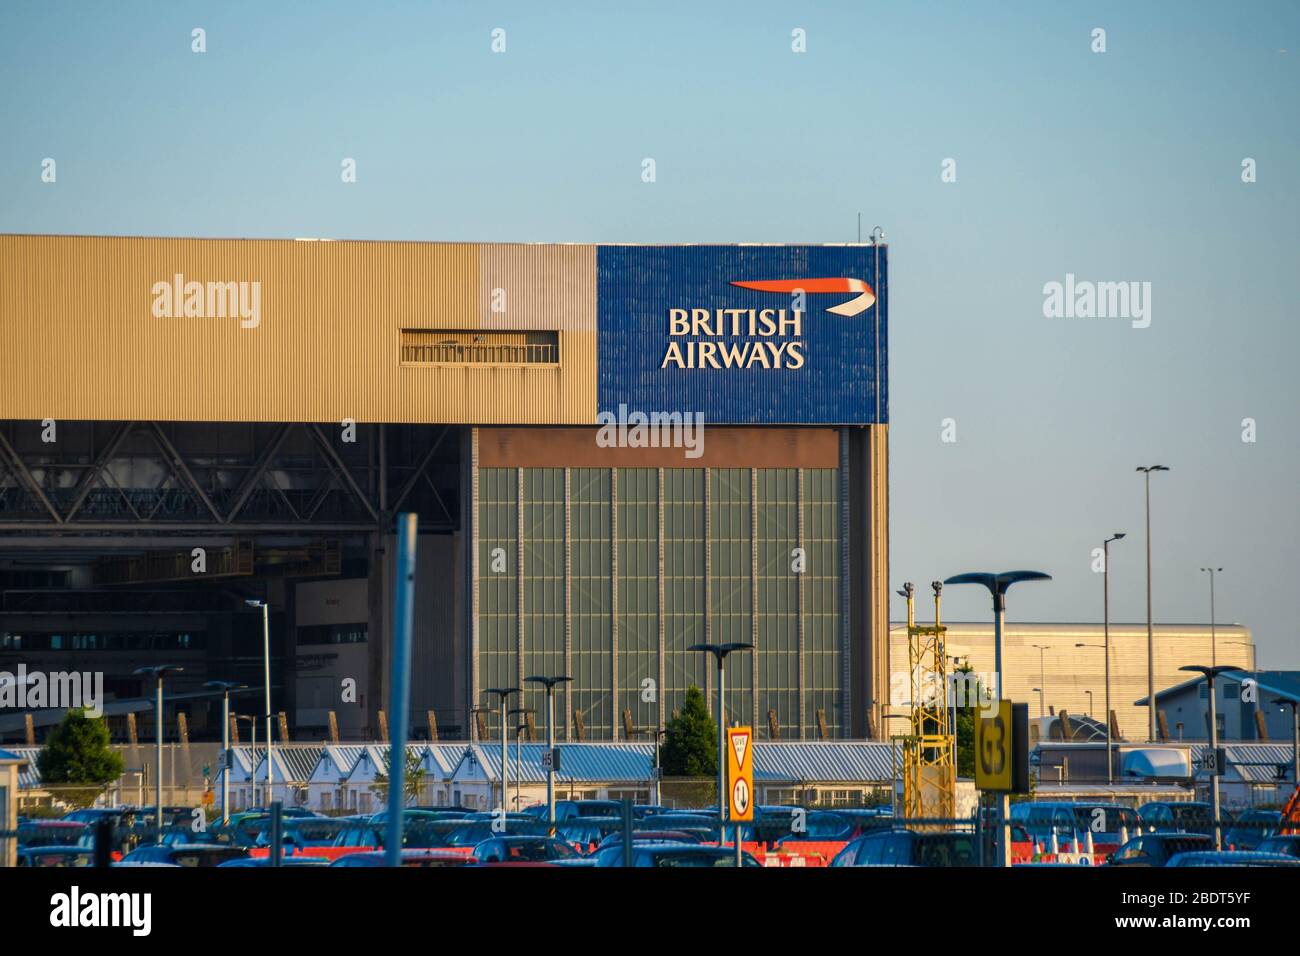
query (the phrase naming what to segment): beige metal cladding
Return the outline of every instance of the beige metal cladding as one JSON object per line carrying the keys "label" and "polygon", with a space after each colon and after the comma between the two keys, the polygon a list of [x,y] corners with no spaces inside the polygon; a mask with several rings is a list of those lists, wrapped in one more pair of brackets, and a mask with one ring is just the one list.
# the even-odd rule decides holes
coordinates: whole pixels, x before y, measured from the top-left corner
{"label": "beige metal cladding", "polygon": [[[1097,623],[1008,623],[1004,637],[1005,697],[1028,704],[1031,718],[1040,713],[1040,677],[1046,681],[1042,704],[1059,712],[1103,718],[1105,693],[1104,625]],[[1188,664],[1232,664],[1248,669],[1255,667],[1253,638],[1248,628],[1235,624],[1158,624],[1154,624],[1155,650],[1155,681],[1157,693],[1195,677],[1179,668]],[[1145,623],[1110,623],[1111,658],[1111,705],[1126,740],[1145,740],[1148,726],[1147,709],[1134,703],[1147,695],[1147,632]],[[995,656],[992,623],[947,623],[947,654],[967,660],[976,674],[993,674]],[[890,637],[894,662],[906,660],[907,637],[905,624],[892,624]],[[904,674],[896,667],[894,688],[907,686]],[[1036,644],[1046,648],[1041,655]]]}
{"label": "beige metal cladding", "polygon": [[[428,422],[500,424],[593,424],[596,410],[595,247],[588,245],[490,245],[443,243],[26,236],[0,236],[0,419]],[[403,332],[479,329],[558,332],[559,362],[401,364]],[[182,295],[172,295],[179,275]]]}

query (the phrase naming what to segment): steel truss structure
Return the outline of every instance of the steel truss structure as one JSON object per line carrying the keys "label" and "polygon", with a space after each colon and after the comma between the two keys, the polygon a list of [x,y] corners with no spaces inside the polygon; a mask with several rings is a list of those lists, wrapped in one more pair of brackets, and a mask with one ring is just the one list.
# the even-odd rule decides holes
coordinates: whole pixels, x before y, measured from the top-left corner
{"label": "steel truss structure", "polygon": [[421,515],[421,531],[453,531],[459,523],[458,436],[453,426],[385,425],[110,422],[9,422],[0,423],[0,549],[30,535],[62,537],[94,533],[247,535],[253,533],[385,532],[398,510],[414,510]]}
{"label": "steel truss structure", "polygon": [[916,625],[914,609],[914,586],[908,581],[901,592],[907,600],[911,705],[911,732],[903,739],[904,785],[904,816],[908,818],[952,818],[956,816],[955,737],[950,731],[945,627],[940,622],[940,605],[941,581],[932,582],[935,602],[934,626]]}

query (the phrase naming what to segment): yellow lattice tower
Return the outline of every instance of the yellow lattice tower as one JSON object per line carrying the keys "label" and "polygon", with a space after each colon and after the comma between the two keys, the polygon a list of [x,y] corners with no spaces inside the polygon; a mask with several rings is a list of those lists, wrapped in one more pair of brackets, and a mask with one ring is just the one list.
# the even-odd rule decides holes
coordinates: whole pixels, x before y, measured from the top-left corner
{"label": "yellow lattice tower", "polygon": [[955,739],[949,732],[948,685],[945,627],[940,623],[940,604],[941,582],[935,581],[932,585],[935,597],[935,622],[933,626],[918,626],[915,621],[913,584],[905,583],[902,593],[907,599],[911,717],[910,733],[904,741],[904,816],[908,818],[954,818],[956,813],[955,794]]}

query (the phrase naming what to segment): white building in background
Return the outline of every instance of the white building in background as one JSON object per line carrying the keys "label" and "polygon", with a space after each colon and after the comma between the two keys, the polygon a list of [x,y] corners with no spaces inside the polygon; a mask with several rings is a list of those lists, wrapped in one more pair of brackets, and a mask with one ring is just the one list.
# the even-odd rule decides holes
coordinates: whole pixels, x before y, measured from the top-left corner
{"label": "white building in background", "polygon": [[322,812],[334,812],[348,809],[348,796],[345,784],[350,773],[366,747],[365,745],[345,745],[329,744],[322,748],[307,785],[311,807]]}
{"label": "white building in background", "polygon": [[[1004,690],[1001,696],[1029,704],[1031,717],[1062,710],[1104,721],[1106,681],[1102,623],[1007,623],[1004,634]],[[1159,690],[1185,682],[1189,674],[1178,669],[1185,665],[1219,663],[1255,669],[1255,650],[1250,629],[1238,624],[1219,624],[1212,630],[1208,624],[1156,624],[1153,628],[1155,651],[1155,687]],[[1122,736],[1132,741],[1147,738],[1148,710],[1133,703],[1147,693],[1148,647],[1146,623],[1110,623],[1111,708],[1115,711]],[[995,674],[994,633],[992,623],[947,622],[947,655],[965,660],[977,674]],[[906,712],[908,641],[905,622],[890,624],[891,705],[893,714]],[[918,601],[918,623],[928,624],[932,605]]]}

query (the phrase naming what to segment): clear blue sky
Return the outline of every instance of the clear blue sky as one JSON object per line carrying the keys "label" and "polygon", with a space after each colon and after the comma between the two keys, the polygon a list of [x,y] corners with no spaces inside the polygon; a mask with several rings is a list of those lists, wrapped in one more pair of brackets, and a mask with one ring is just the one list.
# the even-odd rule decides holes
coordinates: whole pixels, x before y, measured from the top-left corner
{"label": "clear blue sky", "polygon": [[[53,3],[12,0],[0,6],[0,232],[587,242],[842,242],[881,223],[891,244],[892,578],[920,584],[967,569],[1047,569],[1057,580],[1013,592],[1011,620],[1099,620],[1101,585],[1089,553],[1109,531],[1128,531],[1112,559],[1113,619],[1144,619],[1141,463],[1173,467],[1154,479],[1155,617],[1162,622],[1208,621],[1207,564],[1221,565],[1218,616],[1254,629],[1263,666],[1300,667],[1295,618],[1300,532],[1296,296],[1300,247],[1300,5],[1293,3],[479,3]],[[1119,320],[1044,319],[1041,287],[1070,271],[1083,279],[1152,282],[1152,326],[1140,331]],[[988,618],[987,597],[954,587],[944,605],[951,620]],[[357,159],[359,183],[340,183],[341,158]],[[39,182],[42,158],[58,160],[57,185]],[[206,28],[208,53],[190,53],[190,30]],[[507,53],[490,53],[490,31],[507,30]],[[790,31],[806,29],[808,53],[791,53]],[[1258,182],[1241,183],[1242,158],[1258,161]],[[1090,52],[1092,28],[1107,30],[1107,53]],[[642,158],[656,159],[658,182],[641,183]],[[1257,419],[1257,443],[1239,440],[1244,417]],[[956,419],[957,443],[941,443],[940,421]],[[957,160],[957,183],[940,182],[940,163]]]}

